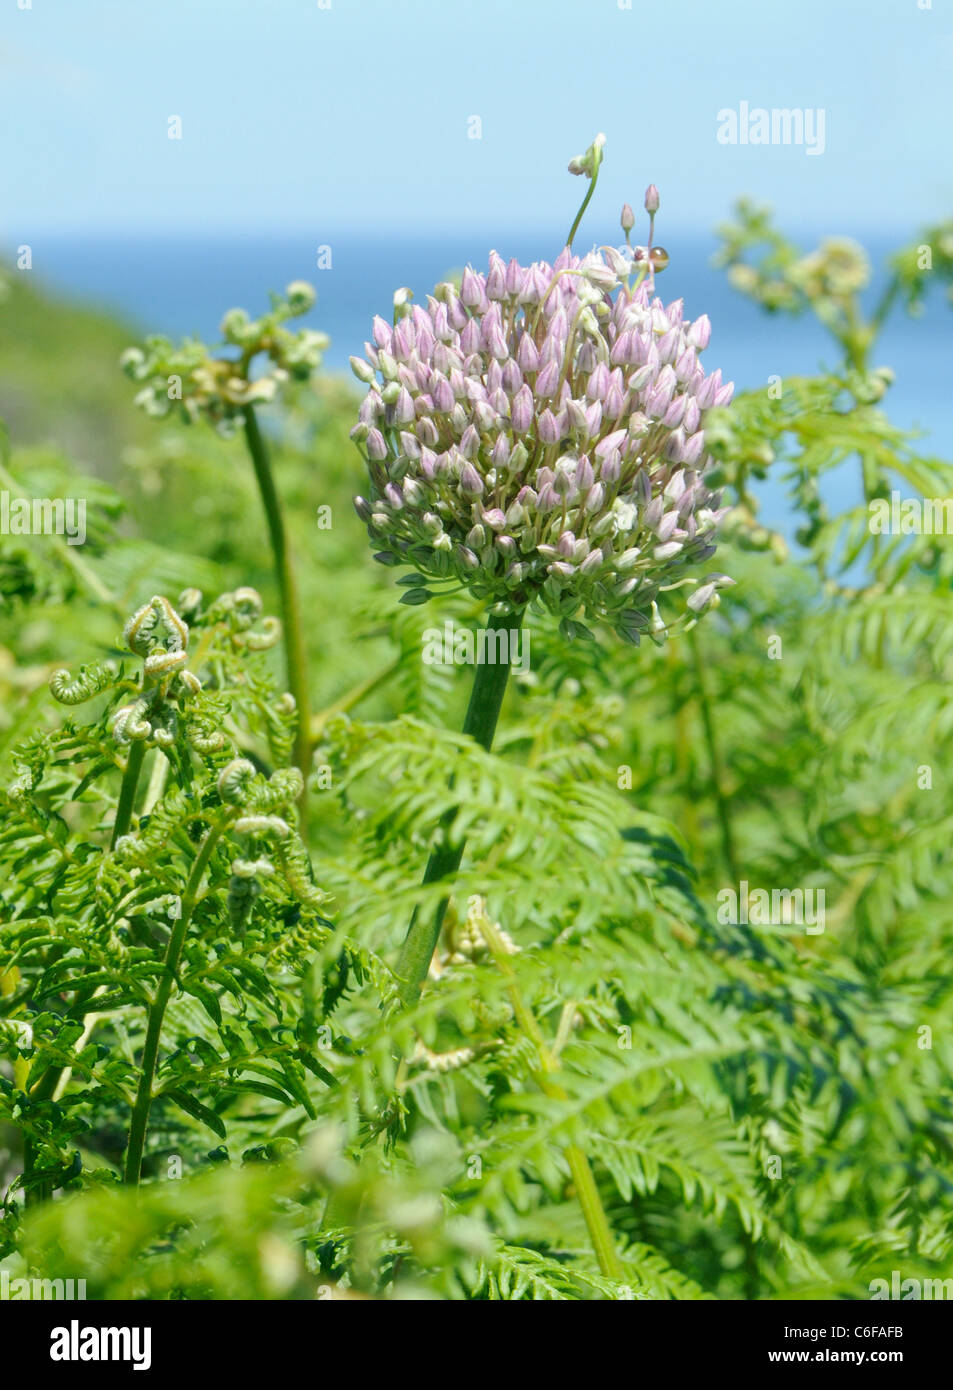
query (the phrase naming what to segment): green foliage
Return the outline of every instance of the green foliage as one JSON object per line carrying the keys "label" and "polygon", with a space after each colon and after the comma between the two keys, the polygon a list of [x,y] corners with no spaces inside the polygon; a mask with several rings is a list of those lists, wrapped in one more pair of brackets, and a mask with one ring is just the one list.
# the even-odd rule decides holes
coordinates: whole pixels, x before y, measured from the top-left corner
{"label": "green foliage", "polygon": [[[466,597],[402,608],[389,576],[373,566],[348,501],[359,471],[345,439],[355,400],[337,383],[290,380],[270,439],[298,566],[313,702],[314,769],[304,796],[290,766],[295,716],[276,657],[273,582],[252,480],[238,443],[164,422],[131,442],[115,490],[83,480],[56,451],[17,450],[2,466],[22,490],[89,497],[90,543],[73,554],[46,538],[2,538],[0,786],[0,1148],[7,1150],[1,1245],[10,1272],[88,1279],[90,1297],[229,1298],[651,1299],[864,1297],[875,1276],[949,1277],[953,1260],[950,992],[953,797],[943,763],[952,725],[949,537],[876,533],[869,506],[895,489],[919,498],[953,496],[953,470],[889,422],[889,373],[868,366],[885,315],[926,296],[916,248],[931,243],[935,279],[948,279],[942,227],[896,255],[883,297],[868,309],[866,257],[832,241],[806,256],[749,205],[723,238],[736,283],[775,314],[815,312],[838,343],[837,369],[742,394],[711,430],[730,510],[720,565],[739,582],[704,625],[662,648],[623,649],[611,636],[567,644],[553,619],[530,618],[532,669],[513,678],[493,754],[459,734],[468,674],[420,660],[425,628],[481,620]],[[417,1003],[398,1009],[394,963],[413,912],[434,912],[448,885],[420,883],[436,835],[466,848],[427,985]],[[723,921],[720,892],[740,884],[826,891],[824,931]],[[800,526],[796,554],[757,518],[763,478],[781,480]],[[591,1242],[594,1204],[605,1213],[618,1263],[608,1274]],[[853,471],[857,506],[834,510],[824,479]],[[141,1185],[130,1182],[129,1137],[146,1111]],[[149,1076],[149,1022],[159,1016],[158,1057]]]}
{"label": "green foliage", "polygon": [[[132,380],[145,384],[135,397],[136,403],[150,415],[162,419],[177,409],[187,423],[204,417],[226,435],[245,406],[276,401],[288,380],[306,380],[317,366],[328,343],[327,336],[309,328],[293,333],[284,324],[308,312],[315,305],[315,292],[307,282],[293,282],[282,296],[272,295],[272,311],[258,320],[251,320],[244,309],[229,310],[221,324],[227,355],[213,355],[201,341],[188,339],[177,348],[162,336],[149,337],[144,350],[131,346],[121,355],[121,366]],[[263,374],[254,372],[257,358],[264,358],[270,366]]]}

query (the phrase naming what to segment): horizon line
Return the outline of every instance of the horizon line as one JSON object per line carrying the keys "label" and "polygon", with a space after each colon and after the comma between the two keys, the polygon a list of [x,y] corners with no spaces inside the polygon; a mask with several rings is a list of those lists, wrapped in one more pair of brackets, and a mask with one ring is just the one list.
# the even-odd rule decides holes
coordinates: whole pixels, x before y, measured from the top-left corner
{"label": "horizon line", "polygon": [[[304,239],[344,237],[354,241],[438,241],[443,238],[531,237],[552,238],[553,229],[548,225],[500,221],[492,225],[456,224],[370,229],[362,225],[329,222],[319,228],[312,225],[275,225],[245,226],[236,224],[208,225],[129,225],[105,227],[97,224],[82,224],[69,227],[41,225],[28,232],[21,227],[15,232],[0,226],[0,247],[7,245],[15,256],[15,246],[30,243],[29,236],[61,240],[159,240],[178,239],[198,241],[257,239],[297,241]],[[790,236],[853,234],[885,239],[912,235],[932,219],[888,222],[881,218],[861,222],[818,218],[780,221],[781,229]],[[683,223],[668,230],[670,241],[677,236],[716,237],[717,227],[730,219],[729,213],[708,223]],[[625,240],[621,229],[617,229],[619,245]],[[660,231],[660,242],[666,234]]]}

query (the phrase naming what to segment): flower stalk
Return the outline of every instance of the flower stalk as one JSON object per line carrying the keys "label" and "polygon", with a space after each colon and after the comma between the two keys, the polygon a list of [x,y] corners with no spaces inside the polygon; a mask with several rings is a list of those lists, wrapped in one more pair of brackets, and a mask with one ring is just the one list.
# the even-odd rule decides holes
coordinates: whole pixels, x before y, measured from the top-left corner
{"label": "flower stalk", "polygon": [[[417,1000],[427,976],[450,898],[443,898],[431,918],[415,911],[405,939],[396,969],[401,1003],[405,1008]],[[462,733],[471,736],[485,751],[490,751],[509,677],[509,661],[484,660],[478,660]],[[453,808],[441,820],[437,841],[428,861],[423,879],[424,886],[450,878],[459,870],[465,844],[450,844],[447,837],[456,812]],[[489,631],[519,628],[522,618],[521,614],[491,615],[488,621]],[[487,642],[481,656],[488,658],[493,655],[494,644]]]}
{"label": "flower stalk", "polygon": [[576,175],[584,174],[589,181],[589,186],[568,234],[566,244],[570,248],[586,210],[594,194],[603,157],[605,135],[599,134],[584,156],[577,156],[569,163],[569,171]]}
{"label": "flower stalk", "polygon": [[268,449],[260,429],[254,407],[249,404],[243,407],[244,434],[259,490],[268,528],[280,598],[287,683],[296,703],[298,718],[295,740],[294,761],[305,779],[309,776],[311,751],[307,669],[299,598],[282,510],[275,483]]}

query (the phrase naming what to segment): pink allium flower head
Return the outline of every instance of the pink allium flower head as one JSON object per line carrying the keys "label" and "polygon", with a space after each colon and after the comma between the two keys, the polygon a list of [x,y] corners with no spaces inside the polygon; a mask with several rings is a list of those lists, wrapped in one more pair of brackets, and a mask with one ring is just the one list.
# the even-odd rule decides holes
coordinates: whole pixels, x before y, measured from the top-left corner
{"label": "pink allium flower head", "polygon": [[667,306],[654,296],[653,277],[638,280],[638,255],[625,247],[576,256],[567,247],[554,262],[523,267],[492,252],[487,275],[467,266],[459,291],[450,283],[439,285],[425,308],[402,306],[394,328],[376,317],[364,358],[351,359],[357,377],[370,386],[352,434],[365,453],[371,494],[355,504],[383,563],[409,566],[427,581],[454,581],[507,612],[536,601],[572,624],[575,613],[606,622],[630,642],[664,629],[655,602],[662,589],[689,596],[686,618],[714,603],[726,576],[691,574],[714,553],[720,501],[705,484],[704,417],[710,408],[728,404],[732,390],[717,371],[707,376],[698,361],[712,331],[707,317],[686,321],[681,300]]}

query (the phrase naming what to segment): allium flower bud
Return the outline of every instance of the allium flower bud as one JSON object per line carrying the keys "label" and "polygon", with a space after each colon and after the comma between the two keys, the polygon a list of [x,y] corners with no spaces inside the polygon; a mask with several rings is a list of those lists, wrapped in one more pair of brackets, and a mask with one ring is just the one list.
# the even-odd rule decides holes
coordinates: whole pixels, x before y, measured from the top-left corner
{"label": "allium flower bud", "polygon": [[486,283],[486,291],[488,299],[492,301],[505,299],[506,295],[506,286],[505,267],[501,258],[493,252],[490,259],[490,268]]}
{"label": "allium flower bud", "polygon": [[558,384],[560,373],[558,360],[552,359],[539,372],[535,387],[535,394],[538,400],[545,400],[552,396]]}
{"label": "allium flower bud", "polygon": [[653,216],[658,210],[660,205],[660,198],[658,189],[654,184],[650,184],[646,190],[644,202],[645,211]]}
{"label": "allium flower bud", "polygon": [[597,169],[602,157],[602,152],[606,142],[605,133],[599,133],[584,155],[574,157],[569,163],[568,168],[569,172],[575,175],[585,175],[591,178]]}
{"label": "allium flower bud", "polygon": [[361,381],[366,384],[370,384],[376,382],[376,374],[374,366],[363,359],[357,357],[352,355],[349,360],[351,368],[355,376]]}
{"label": "allium flower bud", "polygon": [[534,404],[533,395],[529,387],[524,384],[514,398],[512,407],[511,422],[514,431],[524,435],[531,427],[534,415]]}
{"label": "allium flower bud", "polygon": [[481,495],[484,491],[484,485],[479,473],[470,462],[467,462],[461,471],[459,483],[461,493],[469,497],[475,497]]}
{"label": "allium flower bud", "polygon": [[[455,580],[477,597],[514,612],[535,601],[569,623],[576,612],[609,623],[626,641],[660,640],[672,624],[659,613],[657,599],[683,604],[683,623],[714,605],[725,577],[690,573],[711,555],[721,510],[705,478],[711,462],[704,450],[705,411],[728,401],[732,387],[697,364],[711,334],[707,317],[685,321],[681,300],[664,306],[643,279],[633,288],[634,254],[606,250],[577,258],[567,247],[552,266],[540,261],[526,268],[492,253],[486,276],[467,266],[459,292],[447,284],[392,327],[376,318],[365,359],[356,359],[353,370],[370,386],[353,435],[365,454],[371,483],[366,498],[355,502],[383,563],[410,566],[409,592],[425,600],[428,580]],[[602,156],[596,142],[578,162],[587,175]],[[650,214],[658,207],[658,192],[651,186],[645,198]]]}
{"label": "allium flower bud", "polygon": [[707,315],[702,315],[692,324],[688,337],[692,346],[700,350],[708,346],[711,332],[711,324]]}
{"label": "allium flower bud", "polygon": [[623,207],[621,213],[620,222],[623,232],[628,233],[633,229],[635,222],[635,216],[633,210],[627,202]]}
{"label": "allium flower bud", "polygon": [[387,447],[382,434],[379,429],[372,429],[367,436],[366,441],[366,446],[368,457],[374,460],[384,460],[387,456]]}

